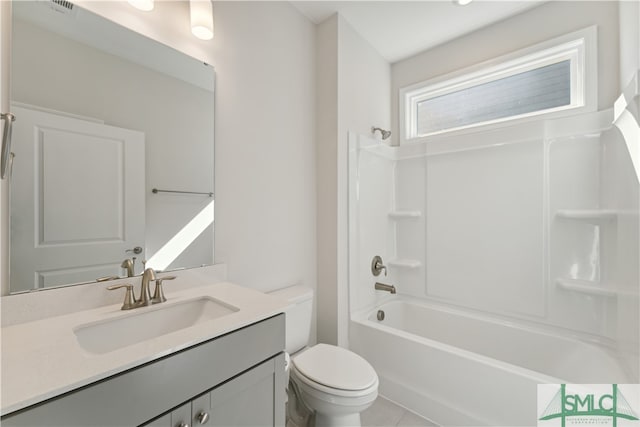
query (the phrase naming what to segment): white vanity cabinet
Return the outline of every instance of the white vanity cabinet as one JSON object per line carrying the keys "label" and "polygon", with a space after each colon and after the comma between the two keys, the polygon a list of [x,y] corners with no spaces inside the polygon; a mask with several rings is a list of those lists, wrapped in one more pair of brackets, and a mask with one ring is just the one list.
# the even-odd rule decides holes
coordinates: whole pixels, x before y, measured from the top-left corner
{"label": "white vanity cabinet", "polygon": [[[83,426],[137,426],[190,427],[202,425],[201,420],[208,426],[284,426],[285,422],[284,314],[280,314],[189,348],[185,349],[90,385],[2,417],[2,427],[19,426]],[[203,413],[207,414],[206,421],[201,418]]]}

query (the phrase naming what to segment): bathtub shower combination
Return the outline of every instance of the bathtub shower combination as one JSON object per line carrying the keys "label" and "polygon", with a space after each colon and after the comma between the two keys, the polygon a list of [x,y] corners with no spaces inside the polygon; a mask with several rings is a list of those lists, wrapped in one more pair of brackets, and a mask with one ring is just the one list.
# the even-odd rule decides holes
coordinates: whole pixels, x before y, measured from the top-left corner
{"label": "bathtub shower combination", "polygon": [[[613,122],[613,112],[607,111],[568,118],[520,124],[392,147],[358,134],[349,134],[349,165],[350,347],[370,362],[380,377],[380,394],[441,425],[535,425],[537,418],[537,383],[639,383],[638,224],[638,178],[623,134]],[[372,258],[380,255],[389,275],[372,275]],[[376,281],[395,286],[396,294],[373,289]]]}

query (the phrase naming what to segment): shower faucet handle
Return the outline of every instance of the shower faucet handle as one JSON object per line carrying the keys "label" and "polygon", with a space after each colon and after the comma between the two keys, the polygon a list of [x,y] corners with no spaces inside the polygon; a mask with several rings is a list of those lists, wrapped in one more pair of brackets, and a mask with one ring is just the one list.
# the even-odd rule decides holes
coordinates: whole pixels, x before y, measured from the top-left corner
{"label": "shower faucet handle", "polygon": [[384,275],[387,276],[387,268],[383,263],[383,262],[382,258],[378,255],[377,255],[373,257],[371,265],[371,271],[374,276],[379,276],[382,271],[384,270]]}

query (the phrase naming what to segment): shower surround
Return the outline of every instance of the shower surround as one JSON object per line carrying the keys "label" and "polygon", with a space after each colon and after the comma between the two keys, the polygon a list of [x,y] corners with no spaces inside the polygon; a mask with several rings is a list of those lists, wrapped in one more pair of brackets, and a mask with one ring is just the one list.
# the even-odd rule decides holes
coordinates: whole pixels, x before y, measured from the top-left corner
{"label": "shower surround", "polygon": [[[612,110],[561,119],[526,123],[428,138],[421,142],[391,147],[361,135],[349,134],[349,167],[350,347],[373,363],[381,379],[381,394],[443,425],[535,425],[536,383],[588,383],[639,382],[638,361],[638,233],[638,180],[621,134],[612,124]],[[371,275],[370,264],[374,255],[380,255],[388,269],[388,277]],[[563,369],[575,356],[577,346],[586,349],[576,370]],[[396,286],[397,296],[374,290],[376,280]],[[475,405],[454,390],[464,390],[482,397],[483,405]],[[494,410],[500,402],[520,410],[498,413]],[[538,363],[532,361],[535,354],[553,355]],[[377,309],[385,311],[385,321],[377,321]]]}

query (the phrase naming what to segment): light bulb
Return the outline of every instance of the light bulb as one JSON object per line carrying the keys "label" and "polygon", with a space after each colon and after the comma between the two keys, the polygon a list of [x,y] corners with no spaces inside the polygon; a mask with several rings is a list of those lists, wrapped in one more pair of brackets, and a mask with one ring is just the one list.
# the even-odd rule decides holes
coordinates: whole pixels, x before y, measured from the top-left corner
{"label": "light bulb", "polygon": [[198,38],[204,40],[209,40],[213,38],[214,33],[212,4],[210,0],[190,0],[190,14],[192,34]]}

